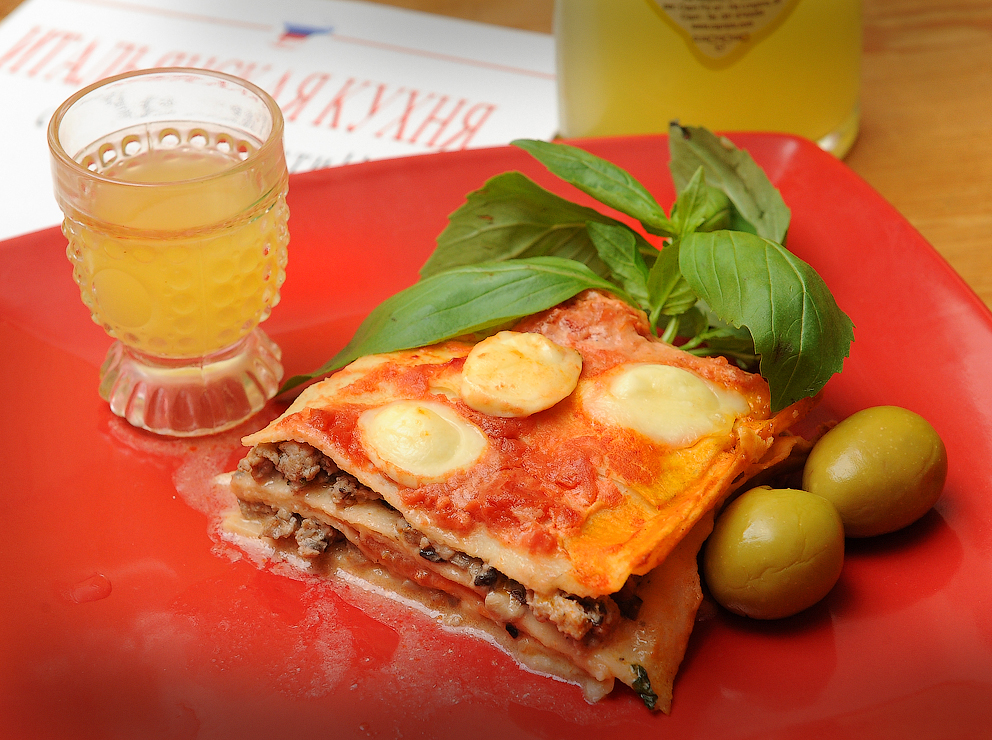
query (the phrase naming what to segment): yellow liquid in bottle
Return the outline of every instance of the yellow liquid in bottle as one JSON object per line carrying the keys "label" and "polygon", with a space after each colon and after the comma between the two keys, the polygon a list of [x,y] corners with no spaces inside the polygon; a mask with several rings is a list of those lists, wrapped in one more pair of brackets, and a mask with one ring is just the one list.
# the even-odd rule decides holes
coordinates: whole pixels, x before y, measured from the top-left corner
{"label": "yellow liquid in bottle", "polygon": [[[680,2],[657,0],[558,0],[554,27],[557,41],[560,132],[565,137],[608,136],[666,132],[671,120],[721,131],[770,131],[796,134],[820,142],[823,147],[842,157],[857,134],[861,38],[860,0],[800,0]],[[726,20],[734,24],[753,11],[767,14],[747,33],[740,26],[724,34],[722,50],[713,44],[727,12]]]}
{"label": "yellow liquid in bottle", "polygon": [[[118,182],[143,183],[142,187],[128,188],[125,197],[97,189],[85,217],[67,218],[63,228],[69,240],[68,252],[83,299],[95,319],[110,334],[139,351],[162,358],[201,357],[236,344],[266,318],[277,300],[284,277],[288,244],[286,184],[264,193],[250,175],[217,176],[243,161],[236,147],[181,143],[160,150],[147,147],[133,155],[126,155],[128,137],[116,136],[109,164],[95,167],[93,157],[81,159],[102,175]],[[198,131],[192,134],[223,145],[230,137]],[[104,143],[95,158],[98,165],[108,158]]]}

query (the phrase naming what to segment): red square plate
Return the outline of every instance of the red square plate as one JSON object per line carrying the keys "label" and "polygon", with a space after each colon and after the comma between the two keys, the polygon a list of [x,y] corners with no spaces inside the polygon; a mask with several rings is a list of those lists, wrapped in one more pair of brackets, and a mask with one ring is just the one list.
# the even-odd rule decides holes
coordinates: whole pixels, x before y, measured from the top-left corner
{"label": "red square plate", "polygon": [[[924,519],[901,533],[849,544],[842,580],[825,601],[802,615],[776,623],[756,623],[718,613],[699,621],[679,677],[671,716],[651,714],[623,687],[596,706],[586,704],[577,688],[523,671],[490,644],[445,630],[427,614],[396,605],[351,583],[321,584],[257,568],[210,536],[208,480],[240,459],[239,435],[258,428],[283,407],[278,403],[236,432],[198,441],[170,441],[134,430],[113,416],[97,395],[98,367],[110,340],[90,320],[78,297],[58,229],[0,243],[0,407],[3,411],[0,648],[0,735],[11,738],[556,738],[592,736],[690,738],[962,738],[992,735],[992,315],[930,246],[882,199],[842,164],[801,139],[763,135],[733,136],[764,167],[794,211],[788,246],[817,269],[856,324],[856,342],[843,374],[830,381],[819,416],[836,418],[876,404],[899,404],[925,415],[941,433],[950,454],[950,474],[942,501]],[[414,281],[449,213],[490,176],[517,168],[567,197],[577,195],[514,147],[367,163],[297,176],[291,181],[291,260],[282,300],[264,327],[282,346],[289,375],[317,367],[346,341],[363,316],[383,298]],[[669,206],[673,199],[664,137],[585,141],[582,146],[625,167]]]}

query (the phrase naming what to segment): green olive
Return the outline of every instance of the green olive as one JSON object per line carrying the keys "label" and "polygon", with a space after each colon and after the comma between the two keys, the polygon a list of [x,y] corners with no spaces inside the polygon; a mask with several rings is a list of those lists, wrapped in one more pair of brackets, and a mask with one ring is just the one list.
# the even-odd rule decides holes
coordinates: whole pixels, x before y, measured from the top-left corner
{"label": "green olive", "polygon": [[879,406],[857,412],[835,426],[816,443],[804,467],[802,487],[831,501],[840,513],[847,536],[866,537],[898,530],[918,520],[933,506],[941,494],[947,474],[947,454],[942,440],[930,424],[920,416],[906,409],[893,406]]}
{"label": "green olive", "polygon": [[703,574],[710,592],[719,603],[732,612],[757,619],[775,619],[793,615],[820,601],[835,585],[842,570],[844,555],[844,533],[840,517],[831,502],[806,491],[760,487],[747,491],[731,502],[718,517],[703,554]]}

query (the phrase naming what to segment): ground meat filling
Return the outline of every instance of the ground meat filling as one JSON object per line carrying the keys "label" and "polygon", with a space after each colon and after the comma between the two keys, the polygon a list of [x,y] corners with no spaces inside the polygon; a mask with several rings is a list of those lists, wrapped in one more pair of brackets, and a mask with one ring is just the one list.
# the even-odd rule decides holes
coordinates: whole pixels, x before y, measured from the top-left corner
{"label": "ground meat filling", "polygon": [[292,512],[284,508],[275,509],[262,503],[238,501],[243,517],[261,522],[263,535],[276,540],[283,540],[293,537],[297,543],[296,551],[299,556],[311,560],[322,554],[330,545],[344,540],[344,535],[332,527]]}
{"label": "ground meat filling", "polygon": [[[450,563],[465,571],[472,585],[486,592],[485,605],[509,622],[523,613],[527,606],[538,620],[555,624],[560,632],[577,640],[607,631],[618,617],[636,618],[636,609],[630,609],[626,598],[583,598],[562,592],[550,595],[536,594],[483,561],[441,544],[434,543],[400,517],[397,523],[397,533],[409,545],[417,549],[421,558],[433,563]],[[388,506],[381,496],[338,467],[330,458],[307,443],[291,441],[257,444],[239,464],[238,469],[250,474],[256,482],[263,483],[279,475],[295,490],[315,484],[330,492],[338,506],[377,500]],[[304,517],[285,508],[276,509],[260,503],[240,502],[242,515],[262,523],[262,534],[276,540],[296,539],[298,555],[307,559],[316,559],[331,545],[346,539],[341,532],[321,522]]]}
{"label": "ground meat filling", "polygon": [[382,499],[380,495],[360,483],[351,475],[343,471],[328,457],[308,444],[291,440],[277,444],[267,443],[256,445],[238,465],[239,470],[250,474],[256,482],[263,483],[277,474],[285,479],[291,488],[298,490],[309,484],[317,483],[331,492],[337,505],[346,505],[360,501],[369,501]]}
{"label": "ground meat filling", "polygon": [[345,536],[331,527],[324,524],[308,518],[303,518],[298,529],[294,535],[297,544],[298,552],[303,558],[312,559],[317,557],[333,542],[343,540]]}
{"label": "ground meat filling", "polygon": [[277,444],[261,444],[252,448],[244,460],[239,463],[239,469],[251,472],[254,479],[260,481],[272,475],[274,471],[278,471],[292,487],[298,487],[313,480],[321,471],[336,472],[338,467],[328,458],[310,445],[291,440]]}
{"label": "ground meat filling", "polygon": [[295,534],[301,522],[302,518],[285,508],[279,508],[274,514],[265,520],[264,534],[274,539],[281,539],[286,538]]}
{"label": "ground meat filling", "polygon": [[527,600],[532,612],[539,620],[553,622],[561,632],[577,640],[581,640],[592,631],[601,631],[610,626],[621,611],[610,598],[595,599],[579,597],[561,592],[547,596],[528,591]]}
{"label": "ground meat filling", "polygon": [[618,616],[626,616],[626,612],[610,597],[596,599],[583,598],[560,591],[550,596],[544,596],[527,589],[520,583],[508,577],[482,560],[434,543],[404,520],[400,519],[397,525],[398,533],[410,544],[419,549],[419,556],[431,562],[448,562],[468,572],[473,586],[487,590],[486,604],[489,609],[507,620],[519,617],[524,606],[528,606],[538,620],[553,623],[562,633],[580,641],[589,633],[600,634],[609,630]]}

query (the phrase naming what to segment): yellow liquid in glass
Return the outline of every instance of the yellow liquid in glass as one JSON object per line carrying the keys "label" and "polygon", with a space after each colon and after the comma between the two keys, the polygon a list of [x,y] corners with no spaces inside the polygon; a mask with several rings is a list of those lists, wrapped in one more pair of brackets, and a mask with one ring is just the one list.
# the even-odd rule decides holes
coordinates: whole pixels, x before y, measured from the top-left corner
{"label": "yellow liquid in glass", "polygon": [[694,42],[690,22],[677,23],[674,5],[693,11],[703,8],[746,11],[747,2],[674,3],[651,0],[559,0],[555,10],[561,135],[571,137],[664,133],[672,120],[722,131],[768,131],[793,133],[816,141],[833,136],[821,145],[841,156],[852,143],[857,131],[861,38],[860,0],[785,0],[750,4],[772,8],[766,25],[716,59],[710,45]]}
{"label": "yellow liquid in glass", "polygon": [[[182,143],[125,157],[126,139],[117,138],[111,163],[98,169],[100,174],[120,182],[143,183],[147,186],[129,189],[126,199],[97,191],[85,217],[67,218],[63,227],[69,242],[67,253],[74,266],[74,276],[94,320],[110,334],[136,350],[162,358],[198,358],[236,344],[266,318],[278,299],[280,286],[284,280],[288,246],[286,183],[265,194],[249,176],[210,178],[242,162],[238,152]],[[197,184],[188,181],[195,178],[208,178]]]}

